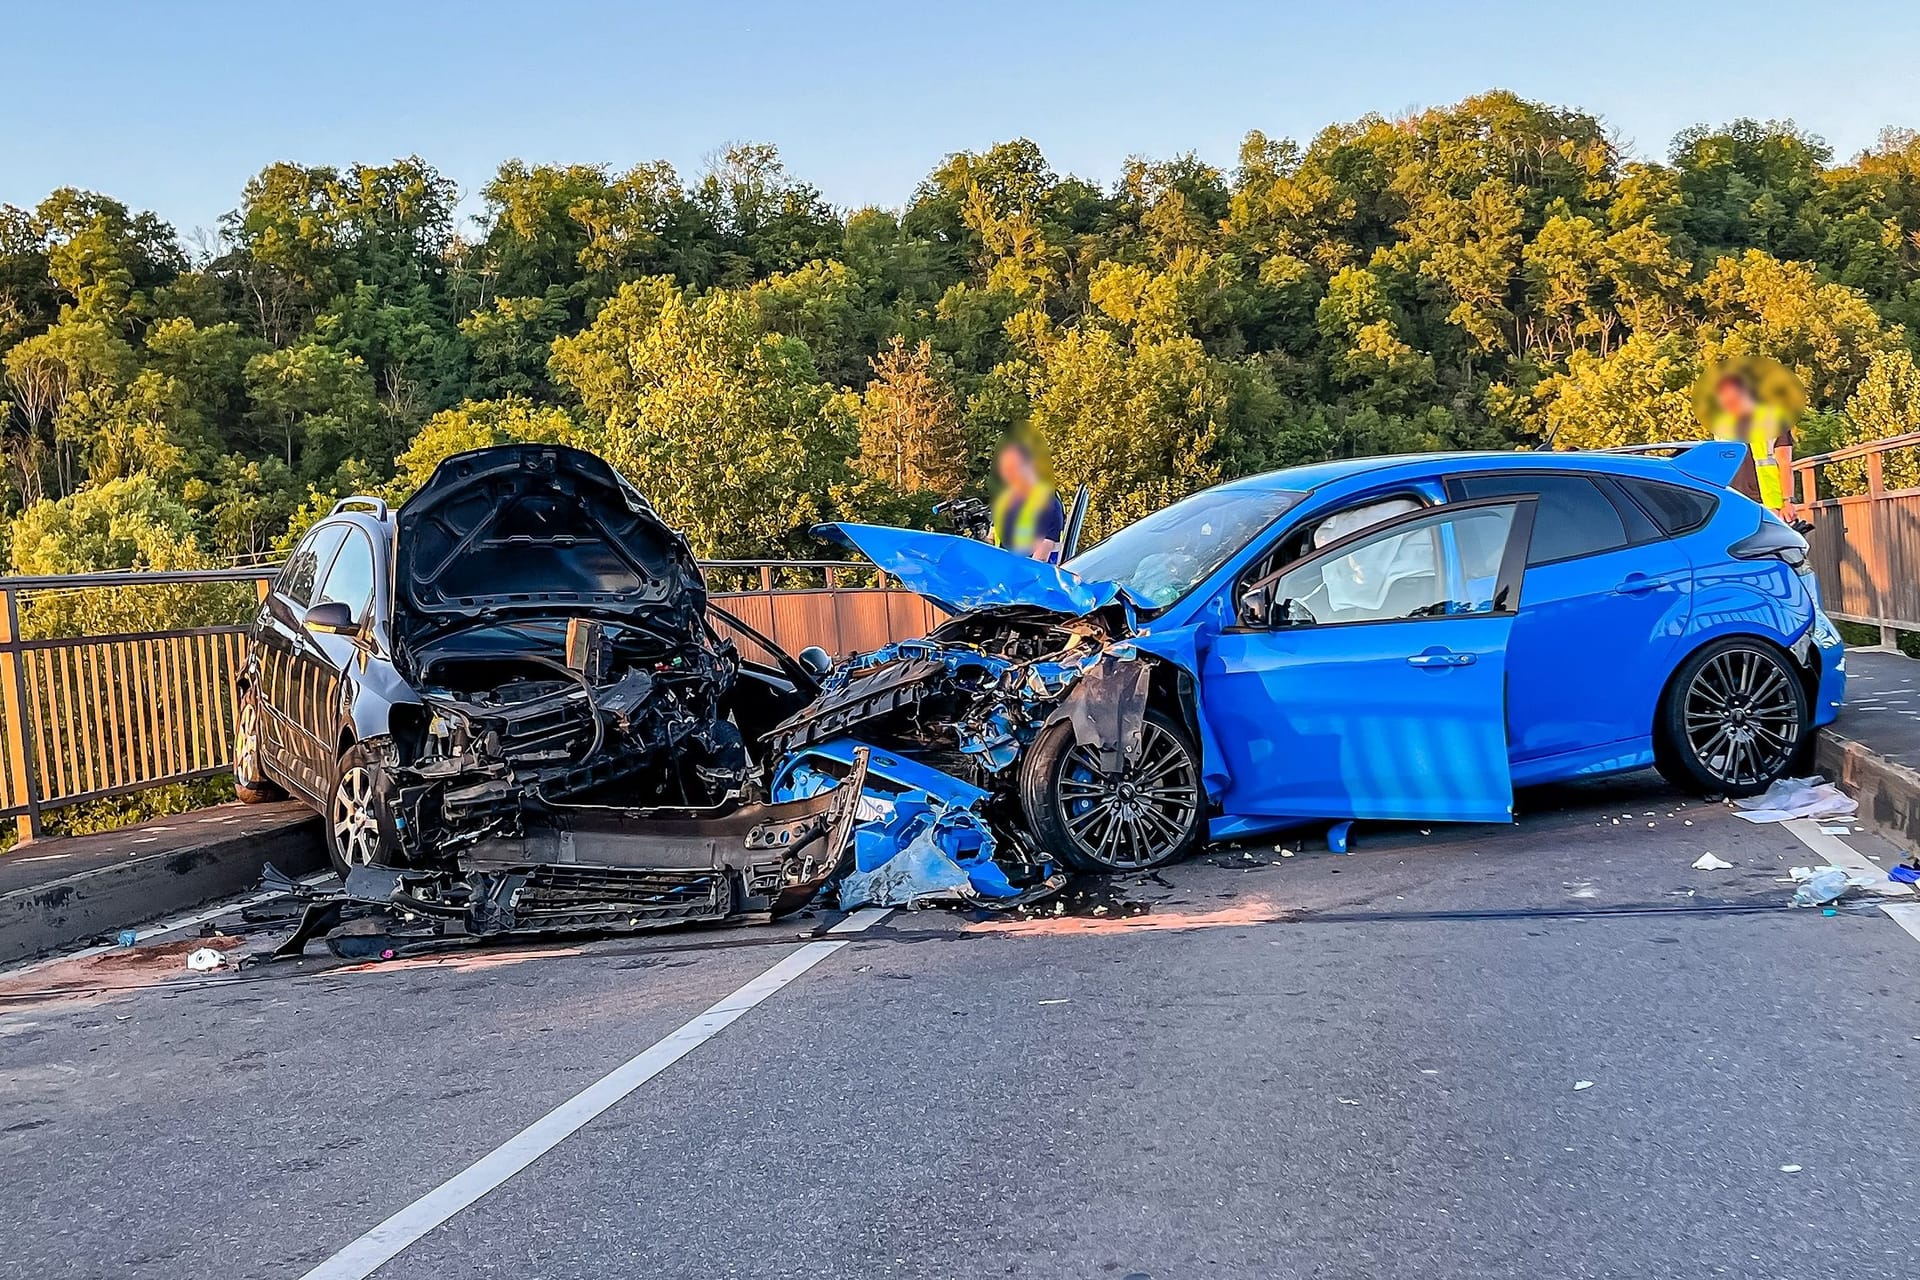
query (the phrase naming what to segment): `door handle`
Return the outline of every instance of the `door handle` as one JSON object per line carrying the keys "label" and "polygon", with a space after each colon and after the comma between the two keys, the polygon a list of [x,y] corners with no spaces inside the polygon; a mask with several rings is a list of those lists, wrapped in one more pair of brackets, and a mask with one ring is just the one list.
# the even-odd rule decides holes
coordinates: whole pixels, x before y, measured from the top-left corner
{"label": "door handle", "polygon": [[1666,577],[1634,573],[1629,575],[1612,590],[1614,595],[1641,595],[1672,585],[1672,580]]}
{"label": "door handle", "polygon": [[1469,652],[1465,653],[1442,649],[1432,649],[1421,653],[1409,656],[1406,660],[1409,665],[1424,669],[1440,669],[1470,666],[1477,661],[1476,655]]}

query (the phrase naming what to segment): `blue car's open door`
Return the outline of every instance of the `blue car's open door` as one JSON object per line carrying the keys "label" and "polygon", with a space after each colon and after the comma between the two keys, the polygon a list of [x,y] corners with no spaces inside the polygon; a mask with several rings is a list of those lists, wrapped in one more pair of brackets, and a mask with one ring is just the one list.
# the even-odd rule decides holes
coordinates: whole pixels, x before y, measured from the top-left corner
{"label": "blue car's open door", "polygon": [[1363,531],[1238,590],[1237,625],[1221,632],[1202,661],[1199,695],[1230,778],[1221,799],[1224,816],[1509,821],[1512,813],[1504,691],[1507,637],[1519,598],[1535,500],[1507,498],[1427,509]]}

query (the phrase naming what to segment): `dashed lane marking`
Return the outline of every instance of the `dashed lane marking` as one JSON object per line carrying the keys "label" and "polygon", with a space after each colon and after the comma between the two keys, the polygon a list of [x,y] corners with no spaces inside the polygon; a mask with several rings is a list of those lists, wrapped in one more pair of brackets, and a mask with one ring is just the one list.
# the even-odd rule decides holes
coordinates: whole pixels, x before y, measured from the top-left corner
{"label": "dashed lane marking", "polygon": [[832,926],[827,933],[842,936],[809,942],[550,1112],[306,1273],[301,1280],[364,1280],[423,1237],[506,1182],[606,1110],[707,1042],[744,1014],[848,944],[844,936],[859,933],[889,914],[888,909],[862,909]]}

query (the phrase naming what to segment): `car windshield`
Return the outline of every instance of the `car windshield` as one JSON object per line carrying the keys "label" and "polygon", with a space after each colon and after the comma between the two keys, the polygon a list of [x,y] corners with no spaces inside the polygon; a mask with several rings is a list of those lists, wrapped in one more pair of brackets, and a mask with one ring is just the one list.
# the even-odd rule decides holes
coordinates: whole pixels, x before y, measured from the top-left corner
{"label": "car windshield", "polygon": [[1158,610],[1174,603],[1214,572],[1275,519],[1297,504],[1305,495],[1289,491],[1249,488],[1208,490],[1189,497],[1129,525],[1063,566],[1085,582],[1112,582],[1124,588],[1136,601]]}

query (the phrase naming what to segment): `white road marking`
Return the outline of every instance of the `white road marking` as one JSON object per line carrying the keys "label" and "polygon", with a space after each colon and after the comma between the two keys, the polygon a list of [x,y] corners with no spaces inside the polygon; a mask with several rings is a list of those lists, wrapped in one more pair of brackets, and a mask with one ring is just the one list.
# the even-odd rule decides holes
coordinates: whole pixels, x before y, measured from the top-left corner
{"label": "white road marking", "polygon": [[[417,1241],[516,1175],[601,1113],[703,1045],[750,1010],[848,944],[843,938],[809,942],[613,1071],[540,1118],[465,1169],[404,1208],[308,1272],[301,1280],[364,1280]],[[852,914],[828,929],[829,934],[849,935],[863,931],[890,913],[887,909],[868,908]]]}
{"label": "white road marking", "polygon": [[[272,900],[283,895],[276,891],[266,891],[241,899],[229,901],[183,916],[150,925],[135,932],[135,942],[145,941],[157,936],[184,928],[195,927],[236,911]],[[0,978],[23,975],[62,961],[87,958],[123,948],[116,942],[50,956],[13,969],[0,970]],[[313,886],[333,877],[331,872],[323,872],[298,880],[301,885]]]}
{"label": "white road marking", "polygon": [[1920,939],[1920,903],[1907,902],[1903,903],[1881,903],[1881,910],[1918,942]]}
{"label": "white road marking", "polygon": [[1827,865],[1844,868],[1847,872],[1870,877],[1876,882],[1875,891],[1887,896],[1912,897],[1914,893],[1912,886],[1888,880],[1884,868],[1877,866],[1839,837],[1822,831],[1818,819],[1791,819],[1782,824],[1795,835]]}

